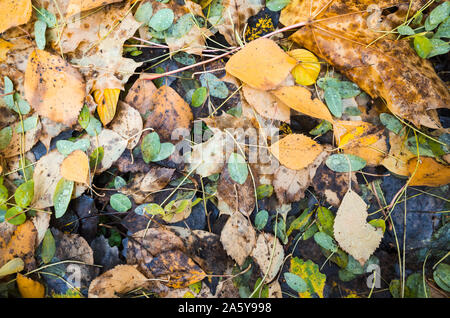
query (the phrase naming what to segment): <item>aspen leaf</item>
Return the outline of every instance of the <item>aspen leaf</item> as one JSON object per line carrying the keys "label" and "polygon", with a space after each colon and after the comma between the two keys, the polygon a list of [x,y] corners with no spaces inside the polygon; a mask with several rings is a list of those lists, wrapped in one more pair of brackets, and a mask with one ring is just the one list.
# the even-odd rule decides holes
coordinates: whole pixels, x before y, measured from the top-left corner
{"label": "aspen leaf", "polygon": [[375,229],[374,227],[367,223],[366,219],[368,215],[367,210],[367,206],[363,199],[360,196],[350,189],[345,195],[337,212],[334,224],[334,236],[340,247],[360,262],[362,266],[374,252],[379,245],[383,236],[383,231],[379,228]]}
{"label": "aspen leaf", "polygon": [[104,126],[110,123],[113,119],[116,112],[118,100],[119,99],[120,89],[116,88],[106,88],[103,90],[94,90],[93,95],[94,95],[94,99],[97,104],[97,111],[100,119]]}
{"label": "aspen leaf", "polygon": [[32,4],[31,0],[9,0],[5,1],[0,1],[0,15],[2,18],[0,22],[0,33],[2,33],[8,29],[13,27],[27,23],[31,17],[32,11]]}
{"label": "aspen leaf", "polygon": [[[408,185],[415,186],[427,186],[436,187],[444,185],[450,183],[450,166],[438,163],[435,159],[428,157],[420,157],[418,166],[417,163],[418,158],[413,158],[408,161],[407,167],[409,173],[412,177]],[[417,170],[415,169],[417,164]]]}
{"label": "aspen leaf", "polygon": [[333,119],[326,105],[318,99],[311,99],[311,94],[309,90],[304,87],[298,86],[290,86],[288,87],[282,87],[271,92],[280,100],[280,101],[289,107],[299,112],[309,116],[333,122]]}
{"label": "aspen leaf", "polygon": [[287,53],[301,63],[297,64],[292,71],[292,75],[293,75],[297,84],[303,85],[307,86],[315,83],[320,72],[320,64],[316,56],[311,52],[307,50],[303,49],[295,49]]}
{"label": "aspen leaf", "polygon": [[409,174],[408,168],[407,164],[409,160],[415,157],[416,155],[410,151],[407,145],[405,136],[403,137],[396,134],[390,131],[389,135],[390,147],[388,155],[382,160],[381,164],[389,170],[389,171],[402,176],[408,176]]}
{"label": "aspen leaf", "polygon": [[18,272],[16,281],[20,293],[23,298],[44,298],[45,294],[45,287],[40,283],[19,273]]}
{"label": "aspen leaf", "polygon": [[270,150],[273,155],[285,166],[290,169],[299,170],[304,168],[313,162],[322,151],[323,147],[307,136],[300,134],[291,134],[271,145]]}
{"label": "aspen leaf", "polygon": [[6,60],[7,56],[7,54],[13,46],[14,45],[9,42],[4,40],[5,39],[0,39],[0,62],[2,62]]}
{"label": "aspen leaf", "polygon": [[65,158],[61,165],[61,173],[62,177],[69,181],[73,181],[81,183],[86,183],[88,179],[89,173],[89,160],[87,156],[82,150],[76,150],[69,155],[69,156]]}
{"label": "aspen leaf", "polygon": [[226,65],[226,71],[230,74],[236,77],[248,85],[256,89],[265,90],[274,89],[284,81],[292,69],[296,64],[296,60],[284,52],[274,41],[264,38],[260,38],[249,43],[242,49],[230,58]]}
{"label": "aspen leaf", "polygon": [[266,276],[267,281],[270,281],[274,279],[279,271],[283,263],[284,257],[284,253],[283,246],[278,239],[271,234],[267,233],[261,233],[258,237],[255,248],[253,250],[251,255],[259,266],[263,274],[268,276]]}
{"label": "aspen leaf", "polygon": [[319,271],[319,266],[310,260],[305,261],[296,257],[292,258],[290,263],[289,272],[302,278],[306,285],[307,289],[303,292],[299,292],[299,296],[303,298],[311,298],[314,294],[323,299],[323,291],[325,286],[326,276]]}
{"label": "aspen leaf", "polygon": [[141,136],[143,127],[143,123],[142,118],[139,112],[134,108],[123,102],[119,102],[117,114],[111,124],[110,128],[114,131],[118,133],[122,137],[128,140],[127,149],[133,149],[137,144]]}
{"label": "aspen leaf", "polygon": [[243,93],[246,100],[260,115],[266,118],[278,120],[290,123],[290,108],[282,102],[278,101],[271,92],[255,89],[249,86],[244,84],[243,87]]}

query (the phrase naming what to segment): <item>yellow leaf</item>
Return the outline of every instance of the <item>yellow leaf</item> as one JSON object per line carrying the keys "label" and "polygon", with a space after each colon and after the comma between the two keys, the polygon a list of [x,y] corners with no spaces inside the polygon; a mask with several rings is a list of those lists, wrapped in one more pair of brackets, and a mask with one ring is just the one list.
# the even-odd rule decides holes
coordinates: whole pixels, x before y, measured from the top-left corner
{"label": "yellow leaf", "polygon": [[118,101],[120,92],[120,89],[116,88],[107,88],[102,91],[100,90],[94,90],[93,95],[94,95],[94,99],[97,104],[97,111],[100,119],[104,126],[111,122],[115,115]]}
{"label": "yellow leaf", "polygon": [[307,283],[308,290],[298,294],[303,298],[312,298],[312,295],[315,294],[321,298],[323,298],[323,292],[325,285],[326,279],[326,275],[321,273],[319,270],[319,266],[310,260],[304,261],[296,257],[291,259],[290,267],[289,271],[294,274],[299,276]]}
{"label": "yellow leaf", "polygon": [[17,283],[18,289],[20,293],[23,298],[44,298],[45,294],[45,290],[44,286],[40,283],[22,275],[18,272],[16,281]]}
{"label": "yellow leaf", "polygon": [[0,233],[0,266],[2,266],[9,261],[15,258],[20,258],[24,261],[26,269],[33,267],[35,264],[34,253],[36,246],[37,231],[33,223],[29,220],[24,223],[18,226],[14,232],[8,243],[5,242],[6,237],[3,237],[3,233]]}
{"label": "yellow leaf", "polygon": [[292,69],[296,64],[296,60],[284,52],[274,41],[264,38],[260,38],[249,43],[237,53],[230,58],[226,65],[226,71],[230,74],[238,78],[243,82],[256,89],[265,90],[274,89],[284,81]]}
{"label": "yellow leaf", "polygon": [[415,154],[411,152],[407,146],[406,142],[406,138],[400,136],[392,132],[389,132],[389,137],[390,147],[389,151],[388,156],[382,160],[381,164],[391,172],[403,176],[409,176],[408,166],[407,165],[408,161],[416,156]]}
{"label": "yellow leaf", "polygon": [[303,85],[307,86],[315,83],[320,72],[320,64],[317,58],[314,54],[307,50],[303,49],[295,49],[287,53],[301,63],[295,66],[291,73],[294,77],[297,84]]}
{"label": "yellow leaf", "polygon": [[88,178],[89,174],[89,160],[87,156],[82,150],[76,150],[69,155],[69,156],[65,158],[61,165],[61,176],[67,180],[73,181],[81,183],[87,183]]}
{"label": "yellow leaf", "polygon": [[2,33],[8,29],[13,27],[27,23],[31,16],[32,12],[32,5],[31,0],[2,0],[0,3],[0,16],[2,17],[0,20],[0,33]]}
{"label": "yellow leaf", "polygon": [[83,105],[85,96],[85,84],[80,73],[68,63],[59,56],[40,50],[34,50],[29,56],[26,70],[24,83],[25,97],[30,104],[41,116],[46,117],[53,121],[61,123],[70,126],[76,123],[78,118],[79,113]]}
{"label": "yellow leaf", "polygon": [[333,122],[333,119],[326,105],[318,99],[311,99],[311,94],[307,88],[299,86],[291,86],[289,87],[282,87],[271,92],[279,99],[279,100],[287,106],[297,111],[309,116]]}
{"label": "yellow leaf", "polygon": [[281,164],[290,169],[297,170],[303,169],[315,160],[318,155],[323,151],[323,147],[312,139],[302,134],[291,134],[271,145],[270,150],[273,155],[279,160]]}
{"label": "yellow leaf", "polygon": [[0,38],[0,62],[3,62],[6,58],[6,56],[8,52],[13,46],[12,44]]}
{"label": "yellow leaf", "polygon": [[441,164],[432,158],[428,157],[420,157],[419,163],[416,170],[417,158],[413,158],[408,162],[407,166],[409,174],[412,175],[409,185],[414,186],[425,186],[436,187],[444,185],[450,183],[450,166]]}
{"label": "yellow leaf", "polygon": [[1,267],[0,270],[0,279],[4,277],[5,276],[22,271],[24,268],[24,263],[22,259],[20,258],[14,258],[8,262]]}

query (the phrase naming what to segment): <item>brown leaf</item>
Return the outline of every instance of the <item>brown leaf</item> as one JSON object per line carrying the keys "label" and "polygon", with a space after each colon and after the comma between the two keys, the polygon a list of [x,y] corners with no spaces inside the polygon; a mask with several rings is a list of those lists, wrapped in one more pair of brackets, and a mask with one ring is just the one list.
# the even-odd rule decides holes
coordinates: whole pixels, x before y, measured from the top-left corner
{"label": "brown leaf", "polygon": [[275,97],[269,92],[255,89],[247,85],[243,85],[243,93],[245,98],[250,105],[254,107],[257,112],[263,117],[282,121],[290,123],[290,108],[285,105],[284,103],[277,101]]}
{"label": "brown leaf", "polygon": [[[145,123],[145,128],[153,128],[158,134],[163,141],[175,141],[171,139],[173,132],[175,136],[182,129],[189,130],[193,119],[193,115],[190,107],[178,93],[169,86],[164,85],[157,90],[153,96],[154,110]],[[183,137],[178,137],[178,140]]]}
{"label": "brown leaf", "polygon": [[403,137],[396,134],[392,132],[389,132],[389,137],[390,147],[388,155],[384,160],[380,163],[390,171],[398,175],[405,176],[409,175],[408,167],[407,165],[408,161],[416,156],[415,154],[411,152],[407,146],[406,139],[406,135]]}
{"label": "brown leaf", "polygon": [[379,228],[375,228],[367,223],[366,219],[368,215],[367,210],[367,206],[363,199],[350,189],[345,195],[337,212],[334,224],[334,237],[342,249],[354,257],[363,266],[379,245],[383,236],[383,231]]}
{"label": "brown leaf", "polygon": [[270,282],[276,277],[280,269],[283,264],[284,258],[284,253],[283,246],[278,239],[271,234],[267,233],[261,233],[258,237],[255,248],[253,250],[251,255],[255,260],[259,267],[264,277],[266,277],[266,281]]}
{"label": "brown leaf", "polygon": [[424,186],[437,187],[445,185],[450,183],[450,166],[439,163],[434,159],[429,157],[420,157],[418,165],[417,164],[418,158],[413,158],[408,161],[407,168],[409,173],[412,177],[408,185],[415,186]]}
{"label": "brown leaf", "polygon": [[30,105],[42,116],[46,117],[56,122],[63,123],[69,126],[73,125],[77,121],[79,113],[83,105],[85,94],[85,85],[80,73],[68,63],[60,57],[41,50],[35,50],[30,54],[25,75],[25,80],[24,84],[25,96]]}
{"label": "brown leaf", "polygon": [[0,16],[3,17],[0,21],[0,33],[2,33],[8,29],[13,27],[27,23],[31,17],[32,11],[32,5],[31,0],[9,0],[5,1],[0,1]]}
{"label": "brown leaf", "polygon": [[83,151],[79,150],[75,150],[64,159],[61,165],[61,176],[67,180],[74,181],[80,183],[87,183],[89,175],[89,160],[87,156]]}
{"label": "brown leaf", "polygon": [[124,139],[128,140],[127,149],[133,149],[138,143],[142,133],[143,125],[142,117],[136,109],[123,102],[119,102],[118,106],[118,110],[115,117],[110,126],[111,129],[119,134]]}
{"label": "brown leaf", "polygon": [[263,90],[268,90],[273,89],[280,85],[288,76],[292,68],[296,65],[297,61],[282,50],[274,41],[264,38],[260,38],[249,43],[242,49],[232,56],[226,64],[226,71],[239,79],[246,84],[256,89]]}
{"label": "brown leaf", "polygon": [[12,137],[10,142],[8,146],[0,152],[5,158],[10,158],[18,155],[22,153],[25,153],[32,149],[35,144],[39,141],[39,136],[43,126],[42,126],[40,119],[35,127],[25,132],[24,144],[22,138],[23,134],[17,132],[15,128],[16,127],[12,127]]}
{"label": "brown leaf", "polygon": [[145,74],[141,74],[139,78],[135,81],[133,85],[129,90],[125,99],[125,103],[126,103],[138,110],[141,115],[146,118],[153,109],[154,107],[152,98],[157,89],[152,80],[143,80],[142,78],[148,76]]}
{"label": "brown leaf", "polygon": [[[406,15],[410,16],[418,9],[425,4],[424,0],[412,2],[410,8],[408,3],[393,0],[375,1],[367,0],[355,2],[335,1],[331,3],[327,0],[323,0],[311,2],[294,0],[282,11],[280,20],[282,24],[289,25],[303,21],[317,20],[302,28],[292,36],[292,40],[312,51],[336,68],[353,81],[373,98],[382,97],[386,102],[388,107],[391,112],[412,122],[416,125],[422,125],[433,128],[441,127],[436,110],[438,108],[450,108],[450,93],[443,82],[436,74],[430,62],[419,57],[411,47],[408,40],[395,40],[396,33],[373,42],[383,34],[379,31],[388,30],[404,22]],[[371,13],[366,9],[370,5],[377,5],[381,8],[392,7],[399,8],[394,14],[380,15],[381,24],[372,29],[369,22]]]}

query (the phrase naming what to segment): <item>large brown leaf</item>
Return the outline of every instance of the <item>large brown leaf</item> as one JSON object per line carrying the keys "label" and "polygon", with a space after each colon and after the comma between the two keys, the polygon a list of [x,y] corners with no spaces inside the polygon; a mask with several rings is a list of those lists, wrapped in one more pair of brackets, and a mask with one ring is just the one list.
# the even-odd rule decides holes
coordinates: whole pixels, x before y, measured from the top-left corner
{"label": "large brown leaf", "polygon": [[[441,126],[435,109],[442,108],[448,108],[450,103],[450,94],[444,83],[438,77],[428,61],[420,58],[409,45],[408,40],[400,40],[387,36],[374,42],[382,33],[378,31],[390,30],[404,21],[407,12],[411,15],[427,1],[412,1],[411,10],[408,11],[409,1],[390,0],[376,1],[371,0],[337,1],[322,0],[318,1],[300,0],[294,0],[282,11],[280,20],[285,26],[301,22],[310,22],[291,37],[296,42],[317,54],[335,67],[357,84],[372,97],[382,97],[386,102],[388,107],[393,113],[416,124],[438,129]],[[368,8],[378,8],[382,22],[375,25],[371,22],[374,16]],[[395,13],[383,16],[381,9],[398,7]]]}

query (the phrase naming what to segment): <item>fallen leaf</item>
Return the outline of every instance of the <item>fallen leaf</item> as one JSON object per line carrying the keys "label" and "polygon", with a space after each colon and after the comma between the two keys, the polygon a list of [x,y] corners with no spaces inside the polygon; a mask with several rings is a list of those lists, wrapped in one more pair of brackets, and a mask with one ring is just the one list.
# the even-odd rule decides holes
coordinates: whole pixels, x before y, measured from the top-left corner
{"label": "fallen leaf", "polygon": [[239,212],[234,212],[227,221],[221,233],[220,239],[225,250],[230,257],[234,259],[239,266],[242,266],[245,260],[251,253],[256,243],[256,233],[249,221]]}
{"label": "fallen leaf", "polygon": [[409,185],[414,186],[424,186],[437,187],[445,185],[450,183],[450,166],[439,163],[434,159],[429,157],[420,157],[418,166],[417,163],[418,159],[414,158],[410,159],[407,164],[407,168],[410,176],[412,176]]}
{"label": "fallen leaf", "polygon": [[10,158],[18,155],[22,153],[25,153],[32,149],[35,144],[39,141],[39,136],[42,129],[42,125],[40,121],[38,121],[37,126],[25,132],[25,139],[22,144],[22,138],[23,134],[17,132],[16,129],[12,129],[12,137],[7,147],[1,150],[0,153],[6,158]]}
{"label": "fallen leaf", "polygon": [[24,269],[24,263],[22,259],[20,258],[13,258],[5,264],[4,265],[0,267],[0,279],[1,279],[6,276],[20,272]]}
{"label": "fallen leaf", "polygon": [[303,85],[307,86],[315,83],[320,72],[320,64],[316,56],[312,53],[306,50],[302,49],[295,49],[287,53],[301,63],[297,64],[292,71],[292,75],[293,75],[297,84]]}
{"label": "fallen leaf", "polygon": [[140,184],[140,190],[144,192],[154,192],[163,189],[170,181],[175,171],[175,169],[166,168],[153,166],[147,174],[145,174]]}
{"label": "fallen leaf", "polygon": [[323,147],[312,139],[302,134],[290,134],[271,145],[270,148],[271,153],[280,161],[280,163],[290,169],[297,170],[303,169],[313,162],[319,154],[323,151]]}
{"label": "fallen leaf", "polygon": [[45,294],[45,287],[39,282],[25,276],[19,273],[18,272],[16,281],[18,288],[18,289],[22,298],[44,298]]}
{"label": "fallen leaf", "polygon": [[297,61],[284,52],[274,41],[264,38],[260,38],[249,43],[242,49],[232,56],[228,61],[226,65],[226,71],[239,79],[246,84],[256,89],[263,90],[268,90],[273,89],[280,85],[287,77],[294,66],[296,65]]}
{"label": "fallen leaf", "polygon": [[317,98],[311,100],[311,92],[304,87],[300,86],[291,86],[287,87],[282,87],[271,92],[280,100],[280,101],[289,107],[299,112],[309,116],[317,118],[326,120],[332,123],[333,119],[326,105]]}
{"label": "fallen leaf", "polygon": [[368,214],[367,211],[367,205],[362,198],[353,191],[350,188],[342,200],[336,215],[334,225],[334,237],[341,248],[355,258],[363,266],[379,245],[383,236],[383,231],[379,228],[375,228],[366,222]]}
{"label": "fallen leaf", "polygon": [[276,99],[271,92],[255,89],[249,86],[244,84],[242,90],[243,90],[243,94],[248,103],[263,117],[278,120],[285,122],[290,123],[290,108],[283,103],[276,100]]}
{"label": "fallen leaf", "polygon": [[141,134],[142,134],[143,124],[142,118],[139,112],[134,108],[123,102],[119,102],[118,111],[113,121],[110,126],[111,129],[119,134],[124,139],[128,140],[127,148],[132,149],[136,146],[139,141]]}
{"label": "fallen leaf", "polygon": [[296,257],[291,259],[290,267],[289,271],[294,274],[299,276],[307,283],[308,290],[298,294],[302,298],[311,298],[315,294],[320,298],[324,297],[323,293],[325,285],[326,280],[326,276],[319,271],[319,266],[310,260],[305,261]]}
{"label": "fallen leaf", "polygon": [[81,74],[67,62],[59,56],[40,50],[35,50],[30,54],[25,75],[24,87],[26,99],[30,104],[41,116],[46,117],[54,121],[70,126],[77,122],[78,116],[83,105],[85,94],[85,85]]}
{"label": "fallen leaf", "polygon": [[13,46],[10,42],[3,40],[5,39],[0,39],[0,62],[4,62],[6,60],[7,56],[7,54],[9,51]]}
{"label": "fallen leaf", "polygon": [[[355,3],[348,3],[344,1],[334,2],[331,6],[327,0],[315,1],[311,3],[304,1],[294,0],[281,13],[280,22],[287,25],[303,22],[314,21],[293,34],[291,39],[319,56],[332,65],[357,84],[373,98],[381,97],[385,100],[390,111],[395,114],[412,122],[416,125],[422,125],[433,128],[441,127],[436,108],[448,108],[450,104],[450,94],[444,83],[436,74],[430,62],[419,57],[410,46],[407,41],[395,40],[396,34],[391,34],[380,39],[380,31],[387,31],[404,22],[406,16],[410,16],[424,5],[426,1],[417,1],[411,4],[391,0],[381,1],[367,1]],[[393,13],[388,13],[379,17],[382,22],[374,29],[369,28],[367,21],[371,13],[366,9],[373,4],[383,7],[394,7],[398,9]]]}
{"label": "fallen leaf", "polygon": [[148,76],[145,74],[141,74],[139,78],[135,81],[133,85],[129,90],[125,99],[125,103],[138,110],[141,115],[146,118],[153,109],[154,108],[152,96],[157,90],[156,86],[153,83],[153,81],[142,79]]}
{"label": "fallen leaf", "polygon": [[136,266],[130,265],[118,265],[97,277],[90,283],[88,295],[89,298],[117,298],[121,295],[138,288],[145,286],[148,282],[146,277],[136,269]]}
{"label": "fallen leaf", "polygon": [[2,33],[10,28],[27,23],[31,17],[32,11],[32,5],[31,0],[10,0],[6,1],[2,1],[0,4],[0,16],[4,17],[0,23],[0,33]]}
{"label": "fallen leaf", "polygon": [[119,97],[120,92],[120,88],[106,88],[102,90],[94,88],[94,92],[93,93],[94,99],[97,104],[97,112],[102,123],[105,126],[110,123],[113,119],[116,112],[117,105]]}
{"label": "fallen leaf", "polygon": [[390,171],[398,175],[404,176],[408,176],[409,174],[408,168],[407,164],[409,160],[415,157],[416,155],[410,151],[407,145],[406,140],[406,136],[404,137],[398,135],[390,131],[389,135],[389,139],[390,147],[388,155],[382,160],[381,164],[385,167]]}
{"label": "fallen leaf", "polygon": [[278,239],[271,234],[267,233],[262,233],[258,235],[255,247],[250,255],[254,258],[267,282],[272,281],[277,275],[283,263],[284,259],[284,253],[283,246]]}
{"label": "fallen leaf", "polygon": [[70,17],[78,13],[89,10],[94,9],[98,7],[122,1],[123,0],[65,0],[58,2],[58,6],[65,15],[65,17]]}
{"label": "fallen leaf", "polygon": [[87,156],[83,151],[79,150],[75,150],[64,159],[61,165],[61,176],[67,180],[74,181],[80,183],[87,183],[89,175],[89,160]]}

